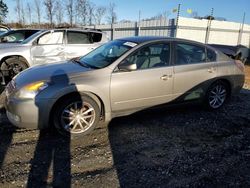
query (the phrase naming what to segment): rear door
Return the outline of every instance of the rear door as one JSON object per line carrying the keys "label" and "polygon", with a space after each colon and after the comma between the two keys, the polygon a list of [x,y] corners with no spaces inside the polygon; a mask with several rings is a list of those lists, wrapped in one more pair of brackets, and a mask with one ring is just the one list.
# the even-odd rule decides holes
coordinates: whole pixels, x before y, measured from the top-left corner
{"label": "rear door", "polygon": [[127,72],[122,71],[117,71],[113,73],[111,79],[110,94],[112,111],[123,111],[131,109],[151,107],[152,106],[157,105],[168,102],[172,100],[173,77],[173,68],[170,64],[170,59],[171,47],[170,43],[158,43],[146,46],[139,49],[128,57],[121,63],[126,63],[136,64],[138,70]]}
{"label": "rear door", "polygon": [[46,33],[37,39],[36,44],[33,44],[32,48],[31,49],[31,56],[34,64],[48,63],[61,61],[64,60],[65,60],[65,51],[64,36],[64,32],[63,30],[60,30],[56,31],[50,31]]}
{"label": "rear door", "polygon": [[175,57],[174,74],[174,78],[173,97],[176,98],[183,96],[185,100],[195,99],[201,97],[205,91],[205,87],[208,83],[212,79],[217,76],[217,71],[216,54],[212,50],[206,49],[206,46],[191,43],[181,42],[176,42],[174,46]]}
{"label": "rear door", "polygon": [[94,42],[92,37],[91,32],[74,31],[68,30],[66,35],[67,43],[65,47],[65,55],[66,59],[70,59],[76,57],[82,56],[88,53],[100,45],[100,44]]}

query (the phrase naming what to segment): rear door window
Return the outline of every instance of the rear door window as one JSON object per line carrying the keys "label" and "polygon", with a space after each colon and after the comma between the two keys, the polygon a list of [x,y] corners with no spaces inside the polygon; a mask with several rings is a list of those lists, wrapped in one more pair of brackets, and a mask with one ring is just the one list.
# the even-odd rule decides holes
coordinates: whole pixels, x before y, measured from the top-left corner
{"label": "rear door window", "polygon": [[192,44],[182,43],[177,43],[176,46],[176,60],[175,64],[178,65],[193,64],[197,63],[201,63],[206,62],[206,56],[205,47],[200,46]]}
{"label": "rear door window", "polygon": [[92,43],[90,39],[89,34],[86,32],[69,31],[68,31],[67,34],[68,44],[88,44]]}

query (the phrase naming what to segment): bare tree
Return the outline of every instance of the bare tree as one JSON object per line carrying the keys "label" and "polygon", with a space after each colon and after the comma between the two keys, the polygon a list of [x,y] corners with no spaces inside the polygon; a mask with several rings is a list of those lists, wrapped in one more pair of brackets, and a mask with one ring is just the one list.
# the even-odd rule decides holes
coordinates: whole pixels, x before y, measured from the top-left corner
{"label": "bare tree", "polygon": [[4,0],[0,0],[0,24],[4,22],[8,13],[8,9],[7,5],[2,1]]}
{"label": "bare tree", "polygon": [[21,22],[24,26],[26,24],[25,13],[22,1],[21,4]]}
{"label": "bare tree", "polygon": [[35,0],[35,8],[37,16],[37,18],[39,26],[40,28],[41,22],[41,1],[39,0]]}
{"label": "bare tree", "polygon": [[88,6],[88,13],[89,11],[88,17],[89,23],[88,21],[89,25],[93,25],[94,17],[94,13],[96,5],[93,3],[89,3]]}
{"label": "bare tree", "polygon": [[30,3],[27,3],[27,11],[29,23],[30,25],[32,22],[32,12],[31,9],[32,11]]}
{"label": "bare tree", "polygon": [[114,24],[117,20],[117,15],[115,11],[116,4],[114,3],[110,3],[108,8],[107,15],[108,13],[107,18],[107,20],[109,24]]}
{"label": "bare tree", "polygon": [[89,14],[88,9],[88,4],[89,4],[88,0],[77,0],[76,4],[78,5],[77,10],[78,13],[81,20],[81,22],[84,26],[85,25],[87,24],[87,19]]}
{"label": "bare tree", "polygon": [[16,5],[15,10],[17,12],[18,22],[20,25],[22,23],[21,12],[21,1],[19,0],[14,0],[16,1]]}
{"label": "bare tree", "polygon": [[69,20],[70,25],[72,28],[73,24],[74,12],[74,0],[68,0],[67,5],[66,3],[66,8]]}
{"label": "bare tree", "polygon": [[59,25],[63,22],[64,6],[63,8],[61,0],[57,0],[55,4],[55,14],[58,26]]}
{"label": "bare tree", "polygon": [[47,17],[49,21],[50,25],[50,27],[53,27],[54,10],[54,1],[52,0],[44,0],[44,3],[47,14]]}
{"label": "bare tree", "polygon": [[96,8],[95,13],[95,20],[96,24],[100,25],[102,20],[102,19],[106,13],[107,10],[106,7],[100,6]]}

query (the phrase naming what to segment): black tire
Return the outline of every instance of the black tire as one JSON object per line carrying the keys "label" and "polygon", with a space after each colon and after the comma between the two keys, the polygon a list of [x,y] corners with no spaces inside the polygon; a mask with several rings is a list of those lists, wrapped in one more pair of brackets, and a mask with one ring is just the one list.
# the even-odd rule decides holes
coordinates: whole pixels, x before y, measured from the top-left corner
{"label": "black tire", "polygon": [[[68,98],[62,101],[58,104],[57,105],[52,116],[53,123],[58,132],[64,136],[71,137],[76,137],[85,135],[89,133],[95,128],[98,123],[100,119],[100,110],[96,102],[91,98],[85,95],[78,95],[80,96],[76,96]],[[87,113],[84,115],[82,114]],[[89,111],[88,113],[86,112]]]}
{"label": "black tire", "polygon": [[218,82],[213,83],[208,89],[206,93],[205,101],[205,105],[207,109],[211,110],[215,110],[221,108],[225,103],[229,97],[229,88],[227,84],[225,82],[221,81],[216,81]]}
{"label": "black tire", "polygon": [[10,80],[16,75],[22,71],[28,68],[27,62],[24,58],[20,57],[11,57],[7,59],[6,59],[1,66],[1,68],[4,72],[4,75],[7,75],[8,80]]}

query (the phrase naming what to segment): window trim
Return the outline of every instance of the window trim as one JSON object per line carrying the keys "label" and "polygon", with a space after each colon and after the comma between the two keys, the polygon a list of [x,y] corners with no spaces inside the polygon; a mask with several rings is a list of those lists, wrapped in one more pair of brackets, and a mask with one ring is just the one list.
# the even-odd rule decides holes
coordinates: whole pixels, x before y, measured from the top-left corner
{"label": "window trim", "polygon": [[[213,62],[217,62],[217,55],[216,51],[212,49],[207,46],[206,47],[206,62],[208,63]],[[208,61],[208,54],[207,56],[208,52],[207,54],[208,50],[212,51],[214,53],[215,57],[215,61]]]}

